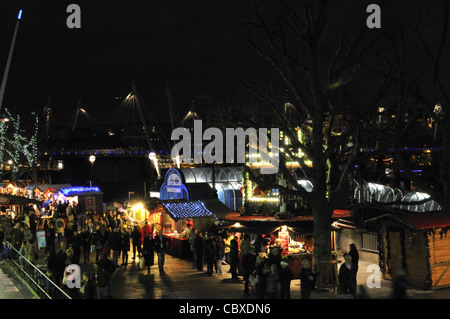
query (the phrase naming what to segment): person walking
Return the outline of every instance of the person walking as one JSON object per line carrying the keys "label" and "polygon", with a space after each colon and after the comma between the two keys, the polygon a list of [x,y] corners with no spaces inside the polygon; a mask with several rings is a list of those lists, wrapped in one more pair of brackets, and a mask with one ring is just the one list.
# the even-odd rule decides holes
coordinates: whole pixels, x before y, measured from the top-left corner
{"label": "person walking", "polygon": [[216,271],[217,275],[221,276],[222,274],[222,262],[224,257],[224,253],[225,245],[223,239],[224,238],[220,235],[219,234],[216,240]]}
{"label": "person walking", "polygon": [[310,266],[310,262],[306,259],[305,259],[303,260],[302,261],[302,267],[299,274],[301,286],[301,295],[302,299],[310,299],[311,293],[311,292],[314,288],[315,284],[315,275],[312,270]]}
{"label": "person walking", "polygon": [[126,226],[122,226],[122,266],[126,266],[128,263],[128,255],[130,248],[130,234],[127,230]]}
{"label": "person walking", "polygon": [[121,233],[120,235],[119,230],[116,226],[110,234],[108,242],[110,247],[113,252],[113,256],[112,260],[115,266],[118,267],[118,259],[119,259],[122,248],[122,244]]}
{"label": "person walking", "polygon": [[94,281],[96,289],[96,293],[97,299],[106,299],[111,296],[110,289],[110,284],[111,274],[105,269],[100,261],[94,264]]}
{"label": "person walking", "polygon": [[92,239],[91,244],[95,246],[96,256],[95,255],[95,260],[96,262],[99,261],[102,251],[104,244],[104,238],[100,230],[100,227],[97,223],[94,227],[94,230],[92,234]]}
{"label": "person walking", "polygon": [[93,279],[91,277],[90,273],[86,272],[85,271],[82,275],[81,280],[81,286],[79,291],[81,300],[82,299],[95,299],[96,292],[95,288],[95,283]]}
{"label": "person walking", "polygon": [[136,225],[136,227],[135,225],[131,234],[132,243],[133,249],[133,261],[134,261],[136,257],[136,253],[137,251],[138,257],[141,257],[142,255],[142,232],[138,229],[140,228],[139,225]]}
{"label": "person walking", "polygon": [[163,233],[161,229],[156,237],[155,235],[154,242],[155,252],[157,253],[158,261],[158,265],[160,274],[164,273],[165,253],[166,255],[167,249],[167,243],[168,239]]}
{"label": "person walking", "polygon": [[356,296],[356,282],[355,267],[352,263],[352,257],[348,253],[344,255],[345,262],[341,266],[339,270],[339,290],[341,294],[348,295]]}
{"label": "person walking", "polygon": [[57,253],[55,257],[54,271],[54,275],[58,285],[61,285],[64,273],[64,270],[66,266],[66,262],[67,256],[66,252],[67,248],[67,243],[63,241],[63,242],[60,243],[60,249]]}
{"label": "person walking", "polygon": [[33,239],[29,239],[28,244],[26,247],[27,251],[27,258],[30,263],[34,265],[35,264],[38,257],[38,256],[36,252],[36,245]]}
{"label": "person walking", "polygon": [[54,224],[55,223],[51,222],[47,224],[45,232],[45,238],[46,242],[45,253],[51,252],[55,252],[56,253],[55,241],[56,239],[56,233],[54,228]]}
{"label": "person walking", "polygon": [[142,252],[145,265],[146,268],[147,266],[148,275],[150,272],[150,267],[154,265],[154,240],[152,234],[153,233],[149,233],[147,237],[145,238],[144,239]]}
{"label": "person walking", "polygon": [[81,247],[83,252],[84,262],[85,264],[89,262],[90,262],[90,253],[92,238],[91,239],[91,234],[87,225],[84,225],[84,226],[80,235]]}
{"label": "person walking", "polygon": [[58,238],[58,243],[60,243],[64,236],[65,227],[65,223],[63,218],[60,216],[58,216],[55,221],[55,228]]}

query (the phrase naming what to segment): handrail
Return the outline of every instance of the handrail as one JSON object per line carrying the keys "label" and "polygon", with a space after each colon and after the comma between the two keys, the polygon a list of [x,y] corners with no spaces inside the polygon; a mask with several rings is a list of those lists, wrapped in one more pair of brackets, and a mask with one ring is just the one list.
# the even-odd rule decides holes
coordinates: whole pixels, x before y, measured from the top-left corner
{"label": "handrail", "polygon": [[[68,299],[73,299],[56,284],[38,268],[33,264],[15,248],[12,244],[5,240],[4,242],[7,244],[9,249],[11,250],[11,248],[19,255],[19,259],[21,256],[23,260],[27,262],[30,266],[47,280]],[[43,291],[48,298],[52,299],[39,284],[35,282],[33,278],[23,269],[18,265],[16,261],[12,260],[24,274],[25,273],[27,277],[35,283],[35,285],[39,287],[41,291]]]}

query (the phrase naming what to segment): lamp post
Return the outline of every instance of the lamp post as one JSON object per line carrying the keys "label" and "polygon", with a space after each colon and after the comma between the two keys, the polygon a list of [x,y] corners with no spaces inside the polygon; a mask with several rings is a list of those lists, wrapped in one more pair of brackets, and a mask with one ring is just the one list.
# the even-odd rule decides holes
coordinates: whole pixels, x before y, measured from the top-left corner
{"label": "lamp post", "polygon": [[156,154],[155,152],[150,152],[149,154],[149,158],[153,163],[157,172],[158,178],[160,178],[160,174],[159,170],[158,163],[157,159]]}
{"label": "lamp post", "polygon": [[89,158],[89,162],[91,163],[91,174],[90,183],[90,187],[92,187],[93,173],[93,166],[96,159],[95,155],[91,155]]}
{"label": "lamp post", "polygon": [[4,73],[0,89],[0,111],[2,106],[5,90],[10,67],[16,39],[19,26],[22,15],[22,10],[20,10],[18,15],[14,33],[8,57],[7,62]]}

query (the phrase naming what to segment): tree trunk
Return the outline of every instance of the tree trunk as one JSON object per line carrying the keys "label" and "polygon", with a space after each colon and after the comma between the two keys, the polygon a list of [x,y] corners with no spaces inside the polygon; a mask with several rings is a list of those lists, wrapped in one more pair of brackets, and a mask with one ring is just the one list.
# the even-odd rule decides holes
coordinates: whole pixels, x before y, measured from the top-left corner
{"label": "tree trunk", "polygon": [[325,288],[329,287],[333,288],[337,286],[336,278],[336,274],[334,271],[334,267],[331,262],[332,261],[331,254],[331,218],[332,210],[326,201],[312,203],[312,207],[314,219],[313,224],[314,248],[314,269],[317,274],[317,288]]}

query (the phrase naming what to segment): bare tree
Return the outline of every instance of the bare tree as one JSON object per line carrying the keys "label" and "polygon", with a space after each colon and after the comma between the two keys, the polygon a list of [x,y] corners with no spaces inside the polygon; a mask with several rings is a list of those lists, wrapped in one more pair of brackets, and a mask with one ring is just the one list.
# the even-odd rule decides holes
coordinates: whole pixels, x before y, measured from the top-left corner
{"label": "bare tree", "polygon": [[[276,82],[289,93],[288,98],[272,93],[274,90],[264,90],[249,83],[245,87],[270,109],[277,123],[289,141],[280,165],[280,172],[289,184],[281,188],[280,192],[294,192],[308,202],[313,212],[315,268],[318,273],[318,286],[336,285],[331,260],[331,217],[338,201],[342,199],[358,151],[361,138],[369,124],[362,121],[368,116],[376,116],[377,107],[397,79],[391,75],[395,68],[380,53],[390,45],[390,34],[394,29],[393,25],[377,30],[369,29],[366,24],[366,8],[369,3],[346,1],[292,1],[286,0],[274,1],[254,1],[250,10],[252,14],[244,18],[237,35],[253,48],[257,54],[271,66],[277,75],[277,80],[271,78],[271,87]],[[298,162],[313,185],[313,192],[308,192],[299,185],[295,176],[283,159]],[[253,178],[270,188],[270,180],[252,173]],[[303,140],[298,139],[298,128],[308,137]]]}

